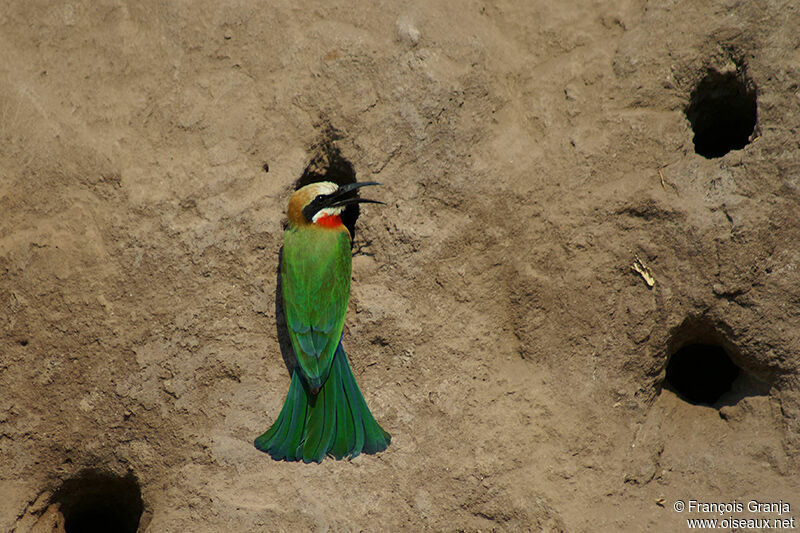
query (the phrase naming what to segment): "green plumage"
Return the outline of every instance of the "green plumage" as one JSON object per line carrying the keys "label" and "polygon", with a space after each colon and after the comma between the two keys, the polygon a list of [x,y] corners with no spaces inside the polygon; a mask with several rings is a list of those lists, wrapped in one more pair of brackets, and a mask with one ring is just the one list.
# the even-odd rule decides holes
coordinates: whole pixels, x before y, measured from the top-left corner
{"label": "green plumage", "polygon": [[283,300],[288,331],[299,364],[310,387],[319,388],[325,380],[330,369],[334,353],[341,337],[348,302],[351,271],[350,239],[347,232],[309,226],[290,228],[285,232],[281,268]]}
{"label": "green plumage", "polygon": [[270,429],[255,440],[255,446],[278,460],[297,460],[321,462],[327,454],[338,459],[382,451],[388,446],[391,437],[374,420],[357,385],[341,342],[344,320],[349,298],[351,267],[350,237],[344,227],[339,230],[308,225],[290,228],[285,232],[281,268],[283,305],[289,334],[298,364],[294,371],[283,409]]}

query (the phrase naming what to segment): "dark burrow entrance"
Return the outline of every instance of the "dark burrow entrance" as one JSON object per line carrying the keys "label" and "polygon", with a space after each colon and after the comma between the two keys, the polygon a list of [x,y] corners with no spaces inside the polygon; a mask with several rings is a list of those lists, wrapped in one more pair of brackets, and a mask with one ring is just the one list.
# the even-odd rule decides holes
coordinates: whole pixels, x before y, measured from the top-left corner
{"label": "dark burrow entrance", "polygon": [[144,508],[138,481],[132,473],[124,477],[92,470],[82,473],[75,477],[64,482],[62,486],[54,495],[52,501],[60,504],[60,509],[64,519],[66,533],[86,533],[105,532],[136,533]]}
{"label": "dark burrow entrance", "polygon": [[757,124],[757,108],[756,85],[746,76],[743,68],[737,72],[721,73],[711,69],[692,93],[690,103],[685,112],[694,133],[695,152],[707,158],[715,158],[723,156],[732,150],[742,149],[748,144]]}
{"label": "dark burrow entrance", "polygon": [[670,358],[667,365],[664,386],[676,393],[690,403],[697,404],[714,405],[720,400],[722,396],[731,391],[734,381],[739,377],[741,370],[731,359],[725,350],[720,345],[700,343],[691,343],[685,345],[674,353]]}

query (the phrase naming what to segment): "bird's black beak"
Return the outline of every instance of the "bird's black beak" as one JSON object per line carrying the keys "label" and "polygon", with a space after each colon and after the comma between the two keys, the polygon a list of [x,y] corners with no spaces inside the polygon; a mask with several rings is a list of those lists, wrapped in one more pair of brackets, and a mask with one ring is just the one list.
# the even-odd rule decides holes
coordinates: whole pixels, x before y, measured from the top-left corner
{"label": "bird's black beak", "polygon": [[341,207],[353,204],[362,203],[384,204],[383,202],[359,197],[357,194],[358,189],[366,186],[381,185],[377,182],[355,182],[340,186],[337,190],[326,197],[324,202],[326,207]]}
{"label": "bird's black beak", "polygon": [[354,204],[365,203],[383,204],[383,202],[357,197],[358,189],[365,186],[380,185],[378,182],[353,182],[341,186],[335,191],[327,195],[320,195],[303,208],[303,214],[306,220],[310,222],[316,213],[325,208],[332,207],[346,207]]}

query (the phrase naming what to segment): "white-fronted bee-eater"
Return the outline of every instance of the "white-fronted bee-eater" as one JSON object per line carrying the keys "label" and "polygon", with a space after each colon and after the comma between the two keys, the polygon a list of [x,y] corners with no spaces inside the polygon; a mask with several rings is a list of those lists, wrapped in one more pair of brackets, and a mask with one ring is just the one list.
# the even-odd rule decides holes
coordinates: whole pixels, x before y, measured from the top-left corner
{"label": "white-fronted bee-eater", "polygon": [[321,462],[328,454],[338,459],[382,451],[390,444],[390,436],[374,419],[357,384],[342,345],[343,328],[349,297],[351,270],[351,233],[341,220],[346,207],[362,203],[382,203],[358,197],[360,187],[379,184],[373,182],[351,183],[340,186],[330,182],[315,182],[302,187],[291,196],[287,212],[289,225],[285,232],[280,268],[283,307],[289,336],[297,361],[282,410],[271,428],[255,440],[255,447],[269,454],[276,460]]}

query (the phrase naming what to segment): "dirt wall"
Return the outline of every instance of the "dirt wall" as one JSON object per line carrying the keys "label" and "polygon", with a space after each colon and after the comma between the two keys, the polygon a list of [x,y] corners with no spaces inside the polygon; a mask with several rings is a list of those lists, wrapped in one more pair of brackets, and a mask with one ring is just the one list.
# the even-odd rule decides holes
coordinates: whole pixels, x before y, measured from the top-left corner
{"label": "dirt wall", "polygon": [[[105,518],[133,531],[298,531],[681,530],[690,515],[673,511],[675,500],[788,502],[799,510],[800,419],[800,207],[800,51],[798,6],[775,1],[698,3],[674,2],[359,2],[189,2],[10,2],[0,9],[0,337],[0,531],[54,531]],[[274,462],[251,443],[278,415],[289,381],[276,330],[276,272],[287,199],[309,165],[332,153],[353,167],[358,179],[383,182],[371,195],[388,205],[364,206],[357,224],[352,294],[343,340],[369,406],[394,439],[386,453],[318,465]],[[681,378],[703,388],[722,373],[704,358],[703,345],[722,350],[737,372],[710,406],[687,402]],[[689,352],[686,375],[666,375],[669,360]]]}

